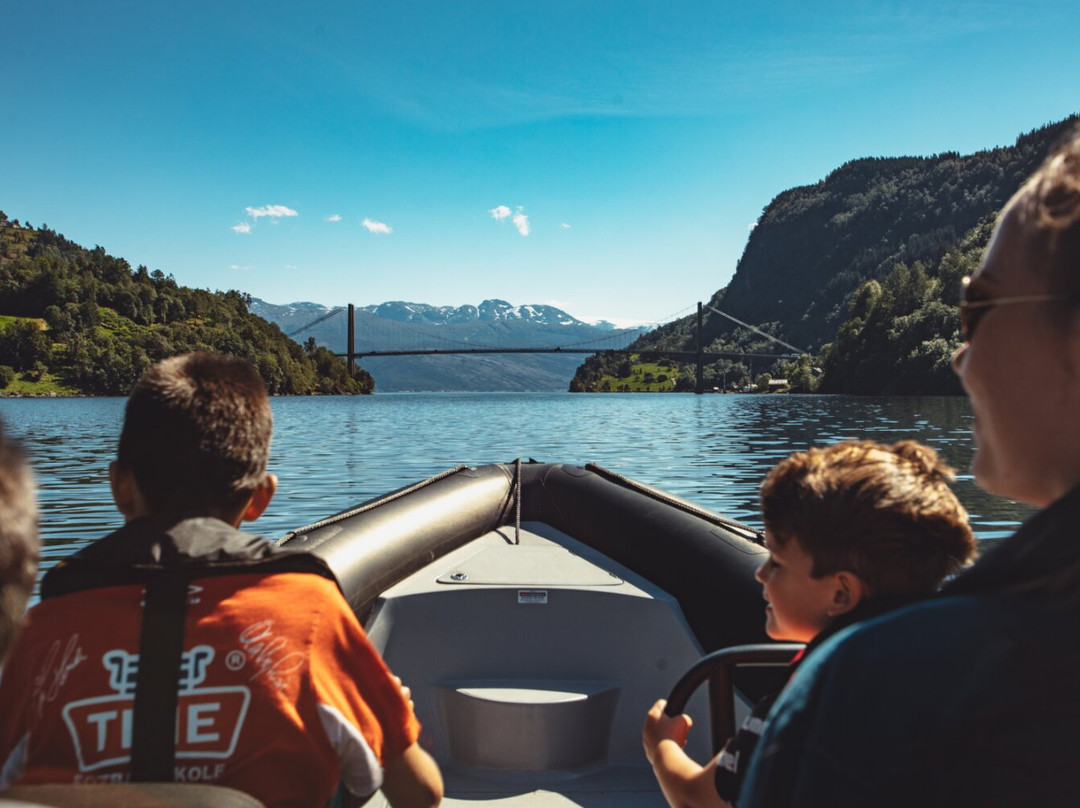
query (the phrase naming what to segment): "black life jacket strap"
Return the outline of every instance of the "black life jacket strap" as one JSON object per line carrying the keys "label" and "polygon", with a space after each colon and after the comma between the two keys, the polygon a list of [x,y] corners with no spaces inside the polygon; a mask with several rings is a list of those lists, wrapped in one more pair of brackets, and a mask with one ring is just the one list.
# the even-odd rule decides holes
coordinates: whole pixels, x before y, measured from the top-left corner
{"label": "black life jacket strap", "polygon": [[134,701],[130,777],[133,782],[171,782],[174,778],[177,715],[189,578],[175,571],[162,572],[148,576],[139,648],[139,658]]}

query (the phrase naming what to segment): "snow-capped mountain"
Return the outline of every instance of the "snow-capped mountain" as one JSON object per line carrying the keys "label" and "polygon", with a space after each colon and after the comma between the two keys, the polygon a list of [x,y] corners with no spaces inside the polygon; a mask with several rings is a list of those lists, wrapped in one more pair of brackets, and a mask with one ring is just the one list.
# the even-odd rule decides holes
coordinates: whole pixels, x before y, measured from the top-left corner
{"label": "snow-capped mountain", "polygon": [[[537,325],[568,325],[590,327],[602,330],[614,330],[616,326],[606,321],[592,324],[581,321],[557,307],[541,304],[515,306],[504,300],[492,299],[482,301],[479,305],[441,306],[401,301],[393,301],[357,307],[358,311],[367,312],[379,318],[397,322],[439,325],[515,321],[527,322]],[[297,319],[297,326],[328,313],[332,308],[320,304],[309,302],[296,302],[277,306],[254,297],[251,307],[252,312],[274,322]]]}
{"label": "snow-capped mountain", "polygon": [[[588,324],[553,306],[539,304],[515,306],[506,301],[491,298],[475,306],[437,306],[395,300],[356,308],[357,349],[384,350],[451,349],[455,344],[469,347],[527,348],[580,345],[610,337],[618,331],[612,323]],[[584,355],[567,353],[522,355],[366,357],[360,363],[374,375],[379,391],[428,390],[490,391],[497,390],[565,391]],[[347,332],[346,318],[325,305],[305,301],[277,305],[254,298],[249,311],[275,323],[301,343],[311,338],[337,352],[344,352]],[[614,347],[621,347],[646,329],[638,329]]]}

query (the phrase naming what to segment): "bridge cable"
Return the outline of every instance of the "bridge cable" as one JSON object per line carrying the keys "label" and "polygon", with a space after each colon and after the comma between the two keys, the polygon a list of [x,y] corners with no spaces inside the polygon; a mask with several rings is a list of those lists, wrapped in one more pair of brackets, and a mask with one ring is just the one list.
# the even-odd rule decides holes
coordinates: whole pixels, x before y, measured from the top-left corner
{"label": "bridge cable", "polygon": [[291,338],[326,320],[340,312],[345,310],[345,307],[339,306],[327,313],[301,327],[298,328],[291,331],[286,334],[287,337]]}
{"label": "bridge cable", "polygon": [[722,316],[766,338],[800,354],[807,354],[810,352],[792,345],[777,338],[754,326],[744,322],[727,313],[721,311],[709,304],[706,307],[713,312]]}

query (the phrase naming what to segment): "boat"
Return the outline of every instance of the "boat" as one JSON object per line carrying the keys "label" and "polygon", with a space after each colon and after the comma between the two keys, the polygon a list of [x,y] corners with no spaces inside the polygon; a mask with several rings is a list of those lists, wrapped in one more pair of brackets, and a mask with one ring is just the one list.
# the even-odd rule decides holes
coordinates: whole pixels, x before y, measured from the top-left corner
{"label": "boat", "polygon": [[[420,741],[440,765],[445,785],[444,805],[495,808],[632,808],[666,805],[641,748],[641,728],[647,709],[669,691],[676,710],[689,712],[695,723],[687,751],[704,761],[732,731],[752,703],[781,679],[759,664],[791,659],[791,646],[765,643],[762,591],[753,574],[766,554],[759,531],[597,466],[517,461],[476,467],[458,467],[289,532],[278,545],[321,555],[333,570],[348,601],[391,669],[409,686],[423,730]],[[140,784],[18,786],[0,797],[4,804],[175,806],[259,806],[251,796],[209,784],[144,783]],[[388,804],[380,792],[365,804],[377,808]],[[732,671],[741,660],[753,666]]]}
{"label": "boat", "polygon": [[[640,745],[644,713],[710,651],[765,641],[761,588],[752,576],[765,554],[759,531],[600,467],[515,461],[473,468],[459,467],[288,533],[280,544],[320,554],[337,574],[343,592],[391,669],[409,686],[424,730],[421,740],[442,768],[448,806],[653,806],[665,804]],[[724,733],[705,732],[713,714],[702,687],[685,707],[700,728],[691,734],[689,753],[703,761]],[[773,684],[750,669],[740,675],[736,712]],[[692,684],[709,677],[707,669]]]}

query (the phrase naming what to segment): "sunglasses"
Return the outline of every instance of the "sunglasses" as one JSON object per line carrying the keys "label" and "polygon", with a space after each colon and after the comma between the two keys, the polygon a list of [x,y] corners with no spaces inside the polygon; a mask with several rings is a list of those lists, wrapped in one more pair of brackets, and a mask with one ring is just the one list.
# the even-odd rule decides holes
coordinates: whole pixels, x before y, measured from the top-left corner
{"label": "sunglasses", "polygon": [[996,306],[1024,303],[1049,302],[1065,302],[1070,298],[1059,294],[1039,294],[996,298],[972,299],[970,290],[971,278],[966,276],[962,280],[962,287],[961,300],[959,304],[959,313],[961,333],[965,342],[970,342],[978,324],[986,313]]}

